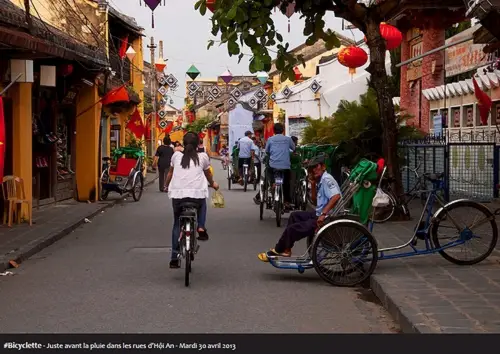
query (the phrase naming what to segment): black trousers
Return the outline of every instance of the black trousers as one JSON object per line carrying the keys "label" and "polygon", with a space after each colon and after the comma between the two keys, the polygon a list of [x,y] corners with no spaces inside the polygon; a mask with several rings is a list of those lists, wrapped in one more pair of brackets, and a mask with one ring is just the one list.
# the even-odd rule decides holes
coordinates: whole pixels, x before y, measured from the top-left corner
{"label": "black trousers", "polygon": [[239,176],[243,178],[243,165],[246,164],[250,167],[251,163],[251,158],[239,158],[238,161],[238,166]]}
{"label": "black trousers", "polygon": [[165,187],[166,176],[167,176],[169,169],[169,167],[165,168],[162,168],[158,167],[158,171],[159,175],[158,181],[159,187],[159,191],[163,192]]}
{"label": "black trousers", "polygon": [[[284,202],[286,203],[290,203],[291,201],[290,188],[291,170],[282,170],[283,172],[283,186]],[[265,172],[265,183],[264,188],[267,189],[269,185],[274,183],[274,176],[275,170],[267,165]],[[259,192],[255,195],[256,200],[260,200],[260,192]]]}
{"label": "black trousers", "polygon": [[293,249],[294,243],[313,234],[317,227],[317,217],[315,212],[301,211],[293,211],[288,219],[288,223],[281,237],[275,247],[276,252],[281,253],[288,249]]}

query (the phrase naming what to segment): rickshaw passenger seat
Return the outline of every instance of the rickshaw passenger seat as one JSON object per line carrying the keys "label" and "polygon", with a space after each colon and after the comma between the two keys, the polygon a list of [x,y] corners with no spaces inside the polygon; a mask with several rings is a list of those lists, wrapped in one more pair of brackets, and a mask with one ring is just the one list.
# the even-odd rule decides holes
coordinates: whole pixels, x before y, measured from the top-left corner
{"label": "rickshaw passenger seat", "polygon": [[125,177],[129,176],[131,170],[135,168],[137,163],[136,159],[123,158],[119,158],[117,162],[116,168],[114,170],[110,171],[110,175],[122,176]]}

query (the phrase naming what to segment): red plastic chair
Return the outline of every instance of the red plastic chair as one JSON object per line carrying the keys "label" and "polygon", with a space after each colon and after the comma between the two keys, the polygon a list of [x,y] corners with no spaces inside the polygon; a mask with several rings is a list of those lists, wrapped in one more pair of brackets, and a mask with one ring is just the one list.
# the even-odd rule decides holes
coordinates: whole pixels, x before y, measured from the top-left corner
{"label": "red plastic chair", "polygon": [[136,159],[124,158],[120,158],[117,160],[117,164],[114,169],[110,169],[110,175],[126,177],[128,177],[132,169],[136,168],[137,161]]}

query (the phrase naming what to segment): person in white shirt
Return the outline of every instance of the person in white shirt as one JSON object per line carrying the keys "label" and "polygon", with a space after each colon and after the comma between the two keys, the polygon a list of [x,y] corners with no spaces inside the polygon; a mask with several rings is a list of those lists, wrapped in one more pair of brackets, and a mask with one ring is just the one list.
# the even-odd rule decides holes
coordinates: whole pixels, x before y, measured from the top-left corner
{"label": "person in white shirt", "polygon": [[209,196],[208,185],[218,191],[219,185],[213,180],[213,176],[210,170],[210,162],[207,153],[198,153],[197,150],[199,139],[198,135],[190,132],[185,135],[183,140],[184,152],[176,151],[171,158],[171,165],[166,182],[166,188],[168,191],[168,195],[172,202],[174,218],[174,223],[172,233],[172,257],[170,263],[170,268],[180,268],[180,263],[178,258],[179,246],[178,238],[180,233],[180,225],[179,218],[182,211],[181,205],[186,202],[195,203],[199,205],[198,214],[198,240],[203,241],[208,240],[208,235],[205,227],[207,206],[206,200]]}

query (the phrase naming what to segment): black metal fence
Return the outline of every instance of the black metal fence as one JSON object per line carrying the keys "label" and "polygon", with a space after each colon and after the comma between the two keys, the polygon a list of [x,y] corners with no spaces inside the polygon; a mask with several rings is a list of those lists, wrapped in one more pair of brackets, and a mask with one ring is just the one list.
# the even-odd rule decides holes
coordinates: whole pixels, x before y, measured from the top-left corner
{"label": "black metal fence", "polygon": [[498,197],[499,173],[500,164],[499,159],[500,146],[496,146],[497,132],[471,132],[465,134],[461,133],[449,134],[442,136],[428,136],[422,139],[401,141],[399,148],[399,152],[402,159],[402,172],[403,184],[405,191],[410,190],[417,183],[416,176],[425,173],[445,173],[446,189],[446,197],[450,199],[468,198],[483,202],[489,202]]}

